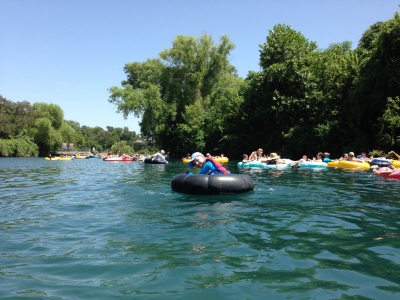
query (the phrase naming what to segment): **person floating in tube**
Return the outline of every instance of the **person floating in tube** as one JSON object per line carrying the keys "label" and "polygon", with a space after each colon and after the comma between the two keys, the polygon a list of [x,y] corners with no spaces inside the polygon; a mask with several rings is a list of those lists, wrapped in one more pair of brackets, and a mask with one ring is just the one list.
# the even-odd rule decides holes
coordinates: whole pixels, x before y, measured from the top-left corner
{"label": "person floating in tube", "polygon": [[158,152],[152,156],[152,160],[156,160],[163,161],[165,160],[165,152],[164,150],[160,150],[162,151]]}
{"label": "person floating in tube", "polygon": [[[187,165],[191,168],[195,167],[200,168],[200,171],[196,174],[204,174],[208,175],[217,174],[230,174],[230,171],[225,168],[222,164],[216,161],[212,158],[210,157],[205,157],[202,153],[198,152],[196,152],[191,155],[191,159]],[[194,173],[188,171],[185,173],[192,174]]]}

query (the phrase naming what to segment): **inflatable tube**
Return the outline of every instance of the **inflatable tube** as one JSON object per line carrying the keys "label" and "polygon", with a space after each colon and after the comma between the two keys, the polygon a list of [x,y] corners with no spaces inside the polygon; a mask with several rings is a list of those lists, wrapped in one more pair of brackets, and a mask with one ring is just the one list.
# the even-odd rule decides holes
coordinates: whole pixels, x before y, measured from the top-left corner
{"label": "inflatable tube", "polygon": [[[216,161],[221,163],[225,163],[229,162],[229,158],[227,157],[220,157],[216,158],[212,158]],[[187,163],[191,162],[190,161],[190,158],[184,158],[183,157],[182,162]]]}
{"label": "inflatable tube", "polygon": [[390,173],[389,178],[396,179],[400,179],[400,170],[398,171],[396,171],[392,173]]}
{"label": "inflatable tube", "polygon": [[303,168],[326,168],[328,167],[327,163],[323,162],[320,162],[309,161],[305,162],[302,162],[297,165]]}
{"label": "inflatable tube", "polygon": [[128,156],[124,156],[122,157],[115,157],[103,158],[103,161],[110,162],[131,162],[135,160],[137,160],[133,158]]}
{"label": "inflatable tube", "polygon": [[369,169],[370,167],[369,163],[365,162],[358,162],[354,161],[340,160],[339,162],[338,160],[337,167],[340,168],[349,169],[354,168],[358,168]]}
{"label": "inflatable tube", "polygon": [[292,160],[288,159],[282,159],[280,160],[285,162],[286,163],[276,164],[267,164],[266,163],[265,168],[270,169],[281,169],[290,168],[293,162]]}
{"label": "inflatable tube", "polygon": [[392,162],[391,160],[392,164],[395,168],[399,168],[400,166],[400,161],[398,160],[392,160]]}
{"label": "inflatable tube", "polygon": [[251,161],[247,162],[239,162],[237,166],[240,168],[266,168],[266,164],[261,162],[262,161]]}
{"label": "inflatable tube", "polygon": [[218,157],[220,158],[215,158],[214,160],[221,163],[225,163],[229,162],[229,158],[227,157]]}
{"label": "inflatable tube", "polygon": [[282,169],[289,168],[292,166],[289,164],[274,164],[270,165],[266,164],[265,168],[268,169]]}
{"label": "inflatable tube", "polygon": [[390,160],[383,158],[373,158],[368,162],[371,167],[373,166],[384,167],[388,167],[392,165],[392,162]]}
{"label": "inflatable tube", "polygon": [[288,159],[284,159],[285,163],[283,164],[268,164],[264,162],[258,161],[243,162],[239,162],[237,166],[240,168],[254,168],[273,169],[279,169],[290,168],[291,166],[292,161]]}
{"label": "inflatable tube", "polygon": [[254,181],[248,174],[231,174],[227,175],[223,174],[206,175],[200,174],[190,175],[185,173],[181,173],[174,176],[171,181],[171,189],[176,192],[195,195],[211,195],[234,194],[245,193],[253,190],[255,185]]}
{"label": "inflatable tube", "polygon": [[327,162],[327,166],[330,167],[338,167],[338,162],[340,161],[336,160],[334,161]]}
{"label": "inflatable tube", "polygon": [[45,157],[45,160],[50,160],[65,161],[70,161],[75,159],[75,157],[54,157],[48,158],[50,157]]}
{"label": "inflatable tube", "polygon": [[389,173],[383,172],[386,171],[392,171],[389,168],[385,167],[381,168],[377,171],[381,171],[383,173],[377,173],[378,176],[385,178],[398,179],[396,180],[400,179],[400,170]]}
{"label": "inflatable tube", "polygon": [[147,164],[168,164],[168,161],[166,160],[162,160],[149,158],[145,158],[144,163]]}

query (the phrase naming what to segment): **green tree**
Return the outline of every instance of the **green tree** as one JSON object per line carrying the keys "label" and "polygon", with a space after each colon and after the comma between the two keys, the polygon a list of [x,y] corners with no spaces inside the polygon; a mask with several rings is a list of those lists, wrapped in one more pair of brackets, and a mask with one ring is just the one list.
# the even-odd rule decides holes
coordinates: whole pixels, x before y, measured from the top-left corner
{"label": "green tree", "polygon": [[50,120],[51,122],[51,126],[55,129],[60,129],[64,121],[64,114],[60,106],[59,106],[55,104],[50,104],[39,102],[33,104],[33,108],[36,112],[37,114],[37,118],[46,118]]}
{"label": "green tree", "polygon": [[113,87],[109,89],[111,94],[109,102],[116,104],[119,112],[123,113],[125,118],[131,113],[143,118],[140,124],[142,134],[147,138],[154,139],[158,145],[176,152],[186,152],[190,149],[202,150],[206,144],[204,128],[205,113],[210,108],[210,96],[219,84],[220,78],[226,74],[236,74],[236,70],[229,62],[229,55],[234,46],[227,36],[222,36],[219,45],[215,45],[211,36],[204,34],[197,39],[185,36],[178,36],[173,42],[173,47],[160,52],[160,59],[150,59],[143,63],[136,62],[124,65],[127,76],[127,80],[122,83],[123,88]]}
{"label": "green tree", "polygon": [[127,141],[122,141],[114,143],[109,151],[110,153],[115,154],[132,154],[134,153],[134,149],[125,142]]}
{"label": "green tree", "polygon": [[383,114],[378,120],[380,124],[380,129],[378,134],[378,138],[381,145],[386,148],[390,148],[396,144],[399,138],[400,134],[400,97],[398,96],[393,99],[389,97],[387,101],[386,108]]}
{"label": "green tree", "polygon": [[[248,129],[252,132],[253,140],[258,142],[262,141],[264,147],[275,151],[290,153],[309,150],[311,140],[314,135],[313,129],[317,112],[316,107],[317,92],[316,94],[317,80],[313,69],[320,55],[316,44],[307,40],[302,34],[285,25],[276,25],[269,33],[266,43],[260,46],[260,64],[262,71],[258,73],[250,73],[244,94],[246,98],[244,109],[249,119],[246,123],[249,124]],[[253,143],[253,148],[259,146]]]}
{"label": "green tree", "polygon": [[62,137],[60,132],[52,127],[51,122],[48,118],[39,118],[35,120],[35,126],[33,129],[33,134],[35,143],[39,146],[39,155],[43,156],[47,156],[49,153],[54,152],[59,149],[62,142]]}
{"label": "green tree", "polygon": [[36,114],[29,102],[26,101],[13,103],[0,95],[0,138],[8,138],[13,137],[19,134],[25,129],[30,128],[33,124],[36,117]]}
{"label": "green tree", "polygon": [[74,139],[75,135],[75,131],[72,126],[65,122],[63,122],[59,130],[61,134],[63,142],[68,142],[66,143],[72,142],[76,144],[76,142]]}
{"label": "green tree", "polygon": [[388,100],[400,95],[400,16],[396,12],[393,18],[385,22],[380,22],[373,25],[365,32],[356,50],[360,57],[360,72],[349,95],[349,98],[346,104],[347,117],[343,122],[347,124],[348,130],[348,135],[354,138],[343,141],[355,148],[360,148],[366,145],[373,149],[380,149],[388,143],[381,137],[386,134],[391,135],[390,132],[383,133],[380,121],[387,108]]}
{"label": "green tree", "polygon": [[331,141],[343,140],[347,138],[346,134],[347,130],[343,130],[342,126],[346,126],[343,120],[347,114],[345,107],[349,91],[352,87],[354,81],[357,77],[359,73],[359,58],[356,52],[351,49],[351,43],[347,41],[341,43],[331,44],[327,49],[322,52],[313,68],[315,75],[317,86],[313,93],[314,106],[317,113],[315,116],[315,125],[313,128],[314,138],[312,138],[314,144],[318,145],[320,149],[314,149],[317,151],[328,148],[330,152],[340,153],[343,152],[343,144]]}

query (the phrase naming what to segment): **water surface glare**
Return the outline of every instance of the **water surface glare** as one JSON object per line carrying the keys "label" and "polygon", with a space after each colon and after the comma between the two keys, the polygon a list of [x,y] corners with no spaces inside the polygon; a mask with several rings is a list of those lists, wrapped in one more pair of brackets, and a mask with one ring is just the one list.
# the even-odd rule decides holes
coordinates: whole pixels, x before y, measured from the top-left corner
{"label": "water surface glare", "polygon": [[171,192],[170,181],[175,174],[186,171],[187,167],[181,161],[173,160],[167,165],[147,165],[137,162],[105,162],[99,159],[81,159],[73,161],[46,161],[42,158],[0,158],[0,299],[113,299],[117,298],[136,299],[319,299],[400,299],[400,181],[379,178],[370,171],[351,171],[332,169],[295,169],[279,170],[257,169],[238,169],[234,160],[227,167],[234,173],[249,173],[256,182],[255,191],[246,194],[217,196],[194,196]]}

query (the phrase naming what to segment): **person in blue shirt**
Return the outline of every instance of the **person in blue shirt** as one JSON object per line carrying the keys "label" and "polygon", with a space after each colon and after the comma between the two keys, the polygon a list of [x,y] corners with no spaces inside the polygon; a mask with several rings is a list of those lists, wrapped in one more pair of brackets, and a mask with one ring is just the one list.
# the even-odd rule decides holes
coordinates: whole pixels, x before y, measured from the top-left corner
{"label": "person in blue shirt", "polygon": [[212,158],[210,157],[205,157],[202,153],[198,152],[196,152],[192,154],[191,159],[187,165],[191,168],[195,167],[200,168],[200,171],[196,174],[204,174],[208,175],[217,174],[230,174],[230,171],[225,168],[222,164],[216,161]]}
{"label": "person in blue shirt", "polygon": [[331,153],[326,152],[324,154],[323,162],[329,162],[332,160],[329,158],[330,154]]}

